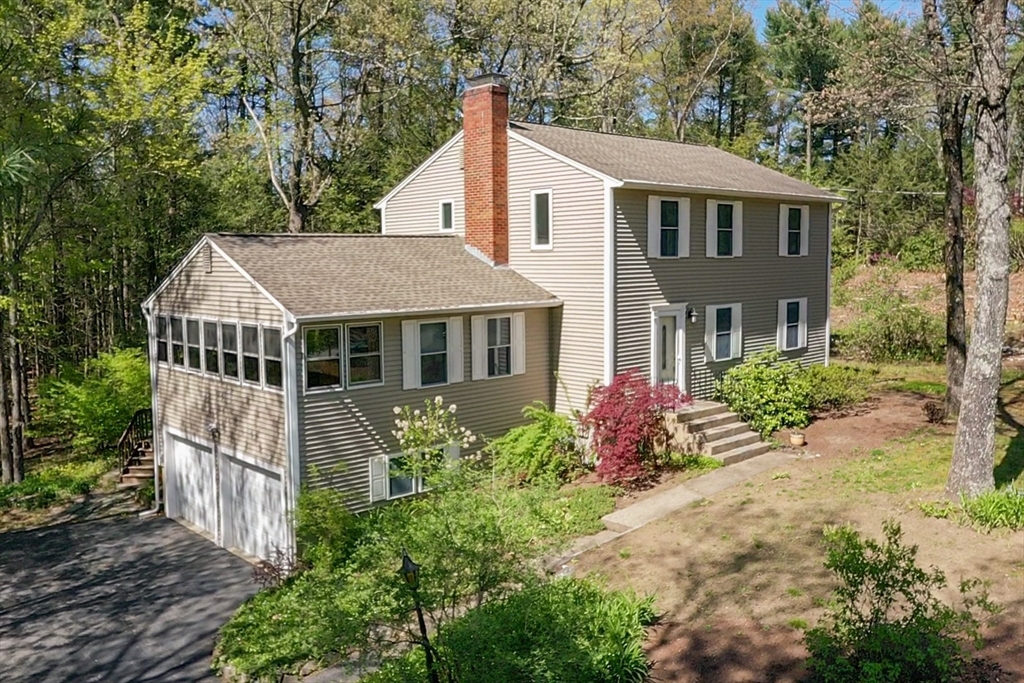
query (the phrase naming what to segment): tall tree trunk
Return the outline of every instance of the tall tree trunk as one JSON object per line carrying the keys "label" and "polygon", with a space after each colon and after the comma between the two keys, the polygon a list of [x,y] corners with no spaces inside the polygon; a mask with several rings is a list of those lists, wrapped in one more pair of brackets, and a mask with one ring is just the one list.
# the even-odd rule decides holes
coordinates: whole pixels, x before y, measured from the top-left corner
{"label": "tall tree trunk", "polygon": [[[5,363],[0,363],[0,481],[5,484],[13,483],[14,479],[14,471],[9,414],[9,397],[7,368]],[[3,318],[0,316],[0,355],[6,345],[4,341]]]}
{"label": "tall tree trunk", "polygon": [[946,240],[944,251],[946,307],[946,367],[947,389],[945,400],[945,409],[947,416],[957,416],[960,411],[967,351],[964,276],[964,253],[963,204],[964,198],[963,153],[962,146],[966,97],[949,97],[944,94],[939,94],[939,113],[942,142],[943,165],[946,177],[945,205],[944,209]]}
{"label": "tall tree trunk", "polygon": [[7,346],[11,392],[10,402],[11,410],[10,428],[11,440],[11,454],[13,481],[17,482],[23,481],[24,473],[24,418],[22,410],[22,393],[24,389],[22,381],[22,363],[17,332],[19,324],[18,303],[17,297],[18,292],[16,276],[12,274],[10,278],[10,295],[8,323],[8,342]]}
{"label": "tall tree trunk", "polygon": [[952,496],[975,496],[994,487],[995,412],[1000,379],[1008,296],[1009,262],[1008,131],[1006,111],[1009,88],[1009,75],[1006,62],[1007,44],[1007,0],[976,0],[972,9],[974,34],[972,44],[979,90],[975,111],[975,179],[978,220],[977,291],[976,313],[967,355],[962,404],[954,445],[954,453],[945,491]]}

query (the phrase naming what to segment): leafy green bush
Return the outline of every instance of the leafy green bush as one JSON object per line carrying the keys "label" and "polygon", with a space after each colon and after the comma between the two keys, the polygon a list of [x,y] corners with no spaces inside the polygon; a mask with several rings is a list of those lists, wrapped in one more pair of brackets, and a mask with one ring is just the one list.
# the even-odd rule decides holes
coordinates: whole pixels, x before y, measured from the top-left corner
{"label": "leafy green bush", "polygon": [[499,473],[530,482],[541,479],[557,481],[568,481],[583,468],[582,455],[577,447],[575,427],[569,417],[551,411],[542,401],[523,408],[523,414],[531,423],[511,429],[506,434],[487,445],[487,450],[494,460],[495,469]]}
{"label": "leafy green bush", "polygon": [[904,546],[899,523],[888,521],[883,524],[884,542],[864,539],[851,527],[826,527],[827,558],[824,564],[840,581],[821,624],[808,631],[805,636],[810,656],[808,664],[814,679],[823,683],[896,683],[924,681],[939,683],[955,680],[966,664],[966,641],[980,647],[979,622],[973,610],[991,613],[997,611],[977,581],[962,581],[960,591],[964,603],[961,609],[946,605],[935,594],[946,586],[946,578],[940,570],[925,571],[916,565],[917,546]]}
{"label": "leafy green bush", "polygon": [[775,349],[769,349],[753,356],[739,365],[729,369],[716,385],[716,398],[724,402],[765,439],[778,430],[788,427],[803,427],[810,423],[806,382],[801,381],[801,370],[796,364],[781,361],[781,353]]}
{"label": "leafy green bush", "polygon": [[[437,668],[441,679],[455,683],[559,682],[564,683],[638,683],[645,680],[649,666],[642,648],[647,629],[655,620],[652,598],[640,599],[631,593],[607,591],[589,581],[577,579],[561,579],[531,586],[502,600],[486,604],[447,625],[433,640],[437,655]],[[418,649],[365,679],[366,683],[420,683],[427,679],[424,659]]]}
{"label": "leafy green bush", "polygon": [[900,265],[908,270],[915,271],[928,271],[940,269],[943,265],[945,236],[942,230],[934,227],[924,229],[910,236],[903,242],[898,256]]}
{"label": "leafy green bush", "polygon": [[304,489],[299,495],[295,510],[295,532],[301,560],[308,565],[334,565],[343,561],[354,547],[362,532],[361,520],[346,506],[344,493],[332,488]]}
{"label": "leafy green bush", "polygon": [[1007,528],[1014,530],[1024,529],[1024,491],[1011,486],[987,492],[973,498],[961,498],[961,505],[966,516],[971,522],[986,529]]}
{"label": "leafy green bush", "polygon": [[878,370],[864,370],[848,366],[832,364],[828,366],[820,365],[809,365],[800,372],[800,380],[804,383],[807,400],[807,408],[813,413],[842,410],[862,402],[868,397],[872,377],[878,374]]}
{"label": "leafy green bush", "polygon": [[407,498],[367,513],[359,521],[362,533],[350,535],[346,513],[330,510],[344,501],[324,495],[306,501],[306,520],[301,532],[305,546],[317,548],[311,568],[277,587],[259,593],[242,606],[222,630],[215,663],[252,677],[273,677],[299,668],[307,661],[358,652],[369,658],[395,656],[395,639],[379,640],[382,633],[413,639],[412,599],[396,573],[404,547],[422,567],[420,597],[426,610],[441,627],[459,615],[467,604],[483,603],[503,597],[534,579],[536,559],[567,543],[572,536],[600,529],[600,516],[611,510],[614,502],[607,487],[590,487],[561,492],[554,485],[523,487],[493,476],[489,469],[464,461],[435,473],[429,494]]}
{"label": "leafy green bush", "polygon": [[1011,267],[1017,270],[1024,269],[1024,219],[1017,218],[1011,221],[1009,246],[1010,250]]}
{"label": "leafy green bush", "polygon": [[100,354],[97,358],[86,361],[81,371],[66,370],[56,378],[40,382],[40,397],[35,424],[35,433],[71,438],[74,450],[85,453],[93,453],[115,445],[135,412],[150,405],[150,385],[148,361],[140,349],[130,348]]}
{"label": "leafy green bush", "polygon": [[91,490],[102,475],[111,470],[115,461],[109,457],[75,459],[66,463],[45,465],[27,473],[24,481],[14,484],[0,485],[0,509],[14,507],[29,509],[39,509],[67,501],[77,496],[86,494]]}

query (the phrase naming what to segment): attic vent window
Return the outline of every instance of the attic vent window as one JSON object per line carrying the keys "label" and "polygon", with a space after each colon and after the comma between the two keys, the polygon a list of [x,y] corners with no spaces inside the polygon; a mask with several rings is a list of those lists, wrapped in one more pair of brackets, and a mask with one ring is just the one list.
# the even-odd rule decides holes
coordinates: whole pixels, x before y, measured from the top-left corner
{"label": "attic vent window", "polygon": [[206,273],[212,273],[213,268],[212,257],[212,248],[208,243],[205,247],[203,256],[204,264],[204,268]]}

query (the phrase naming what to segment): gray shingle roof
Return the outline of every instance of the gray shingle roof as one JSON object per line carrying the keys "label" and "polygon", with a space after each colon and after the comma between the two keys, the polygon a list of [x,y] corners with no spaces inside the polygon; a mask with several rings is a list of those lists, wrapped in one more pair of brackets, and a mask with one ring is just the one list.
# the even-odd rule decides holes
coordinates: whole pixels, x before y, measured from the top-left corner
{"label": "gray shingle roof", "polygon": [[274,234],[270,235],[212,234],[206,236],[223,251],[296,317],[448,310],[463,308],[534,304],[558,304],[556,297],[510,269],[492,267],[466,251],[462,238],[454,236],[400,236],[321,234]]}
{"label": "gray shingle roof", "polygon": [[833,201],[844,201],[841,197],[714,147],[661,140],[595,132],[557,126],[510,122],[510,130],[532,141],[601,173],[621,181],[664,185],[724,192],[740,192],[771,195],[789,195]]}

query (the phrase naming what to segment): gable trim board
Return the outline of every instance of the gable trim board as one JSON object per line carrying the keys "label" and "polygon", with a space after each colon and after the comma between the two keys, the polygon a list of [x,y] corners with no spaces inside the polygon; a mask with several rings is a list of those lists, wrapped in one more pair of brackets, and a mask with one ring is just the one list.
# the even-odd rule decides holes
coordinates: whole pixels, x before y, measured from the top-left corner
{"label": "gable trim board", "polygon": [[372,206],[382,211],[382,233],[386,233],[386,228],[383,218],[383,213],[386,209],[386,205],[389,199],[399,192],[410,183],[431,165],[441,156],[457,143],[463,139],[464,131],[460,130],[450,139],[423,162],[382,198]]}

